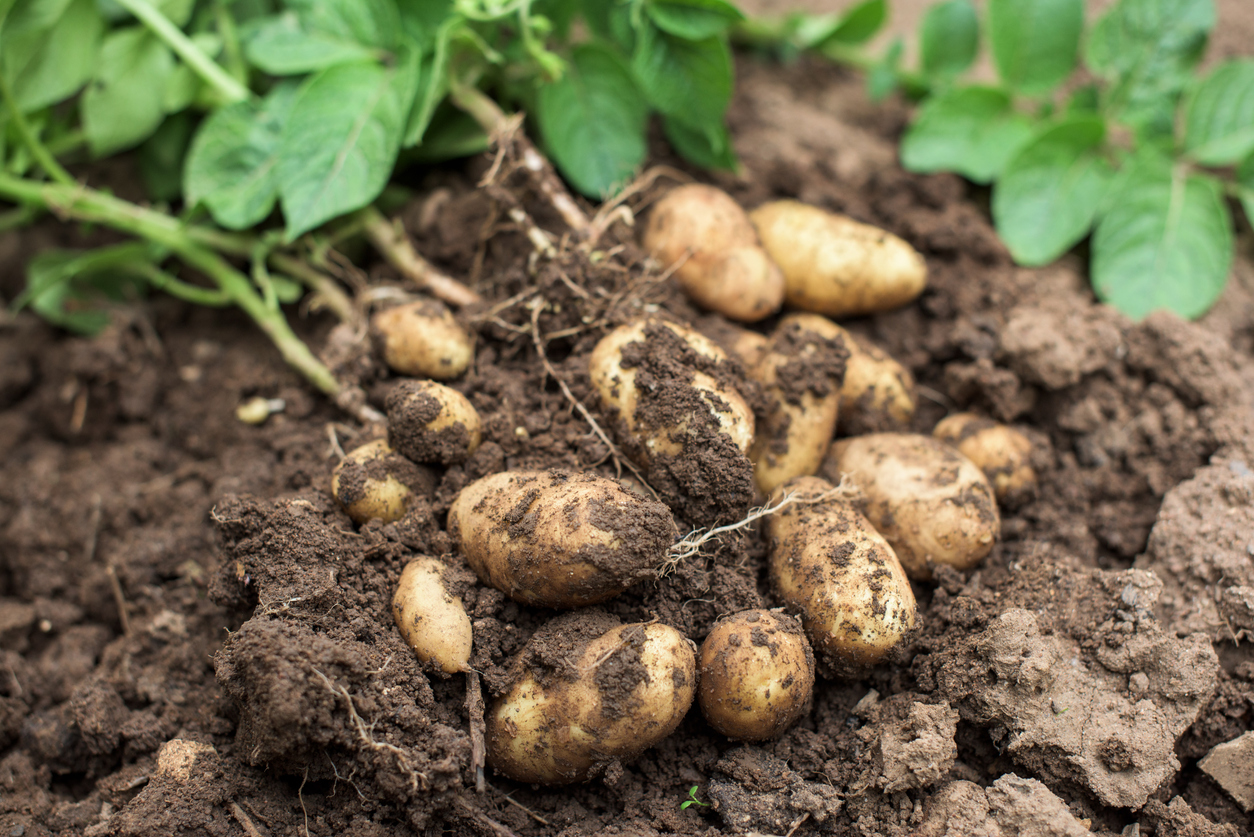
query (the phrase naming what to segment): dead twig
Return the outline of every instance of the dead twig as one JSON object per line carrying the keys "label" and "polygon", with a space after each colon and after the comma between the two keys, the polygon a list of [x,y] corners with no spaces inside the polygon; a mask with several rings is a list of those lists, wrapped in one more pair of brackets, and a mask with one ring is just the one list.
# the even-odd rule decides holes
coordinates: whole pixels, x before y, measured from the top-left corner
{"label": "dead twig", "polygon": [[486,787],[485,770],[486,759],[485,736],[486,725],[484,719],[485,706],[478,672],[473,669],[467,672],[467,686],[466,703],[470,721],[470,729],[472,764],[475,771],[476,792],[483,793]]}
{"label": "dead twig", "polygon": [[233,801],[229,806],[232,814],[248,836],[249,837],[265,837],[245,811],[241,807],[238,803]]}
{"label": "dead twig", "polygon": [[[105,572],[109,581],[124,636],[132,636],[132,628],[129,617],[129,607],[114,563],[110,561],[105,564]],[[85,565],[94,561],[97,549],[99,532],[102,518],[102,497],[97,493],[93,497],[88,536],[84,548]]]}
{"label": "dead twig", "polygon": [[449,304],[462,307],[479,303],[483,300],[478,293],[462,283],[443,273],[419,254],[399,224],[390,222],[372,206],[361,211],[366,222],[364,232],[373,245],[395,269],[421,288]]}
{"label": "dead twig", "polygon": [[516,801],[508,794],[502,794],[502,798],[508,803],[517,807],[537,822],[547,826],[552,825],[548,820],[528,807]]}

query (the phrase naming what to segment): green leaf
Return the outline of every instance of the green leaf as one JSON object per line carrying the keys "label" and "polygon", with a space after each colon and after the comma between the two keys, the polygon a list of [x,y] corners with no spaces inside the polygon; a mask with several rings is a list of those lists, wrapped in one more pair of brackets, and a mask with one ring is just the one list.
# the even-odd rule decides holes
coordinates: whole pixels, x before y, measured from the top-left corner
{"label": "green leaf", "polygon": [[249,101],[233,104],[214,112],[201,124],[190,147],[185,168],[184,190],[189,204],[205,203],[217,223],[230,229],[246,229],[264,220],[271,212],[278,195],[277,169],[283,126],[287,121],[299,89],[295,82],[280,83],[261,102]]}
{"label": "green leaf", "polygon": [[800,19],[793,35],[794,42],[802,49],[822,50],[833,45],[855,45],[867,42],[880,30],[887,18],[887,0],[865,0],[841,14],[807,15]]}
{"label": "green leaf", "polygon": [[644,159],[647,150],[645,132],[648,111],[647,104],[637,89],[629,71],[610,50],[593,45],[584,45],[574,49],[568,71],[560,80],[542,87],[536,102],[536,117],[542,139],[559,170],[578,191],[591,197],[603,197],[631,176]]}
{"label": "green leaf", "polygon": [[879,62],[874,65],[868,74],[868,96],[873,101],[878,102],[887,98],[900,85],[900,69],[901,61],[904,50],[904,40],[900,37],[896,37],[892,42]]}
{"label": "green leaf", "polygon": [[646,13],[657,27],[668,34],[684,39],[697,41],[722,34],[733,24],[744,19],[744,15],[734,6],[724,0],[649,0],[645,6]]}
{"label": "green leaf", "polygon": [[309,81],[298,96],[282,129],[278,167],[279,194],[287,223],[286,234],[292,239],[328,220],[365,206],[383,190],[394,166],[407,110],[396,98],[392,72],[373,62],[339,65],[324,70]]}
{"label": "green leaf", "polygon": [[141,284],[124,272],[94,265],[94,254],[60,250],[48,250],[34,257],[27,267],[27,292],[23,295],[28,305],[46,321],[72,332],[90,336],[97,334],[110,323],[108,310],[110,302],[120,302],[139,295]]}
{"label": "green leaf", "polygon": [[1031,136],[1032,124],[1028,118],[1014,111],[1008,93],[994,88],[971,86],[951,90],[927,100],[903,138],[901,148],[902,164],[909,170],[919,172],[954,171],[978,183],[987,183],[997,177],[1006,164]]}
{"label": "green leaf", "polygon": [[[390,50],[398,43],[401,26],[401,22],[396,3],[391,0],[286,0],[286,6],[297,13],[306,31],[334,35],[367,47]],[[418,0],[424,3],[428,0]]]}
{"label": "green leaf", "polygon": [[150,198],[155,201],[171,201],[182,195],[183,164],[193,131],[194,121],[188,113],[179,113],[165,119],[159,128],[140,146],[138,157],[139,169]]}
{"label": "green leaf", "polygon": [[1254,150],[1254,60],[1244,59],[1224,63],[1218,67],[1197,87],[1189,98],[1185,114],[1185,149],[1192,158],[1203,165],[1220,166],[1235,164]]}
{"label": "green leaf", "polygon": [[[186,64],[178,61],[174,70],[168,78],[162,101],[164,111],[168,114],[180,112],[191,105],[206,86],[202,79]],[[192,40],[208,57],[216,59],[222,50],[222,40],[216,33],[204,32],[193,36]]]}
{"label": "green leaf", "polygon": [[409,39],[425,48],[429,48],[441,35],[441,31],[450,21],[453,5],[452,0],[422,0],[422,2],[403,2],[398,4],[402,30]]}
{"label": "green leaf", "polygon": [[481,153],[489,148],[489,139],[478,122],[469,115],[445,101],[436,107],[429,129],[424,136],[421,143],[406,154],[406,159],[426,163],[441,162]]}
{"label": "green leaf", "polygon": [[370,49],[358,43],[328,33],[307,31],[295,14],[288,12],[262,21],[247,34],[244,47],[245,55],[249,62],[266,73],[277,76],[298,75],[322,69],[336,64],[360,61],[371,57]]}
{"label": "green leaf", "polygon": [[738,166],[738,162],[727,127],[722,122],[707,126],[695,126],[675,117],[663,117],[662,123],[665,135],[675,151],[687,160],[704,168],[734,171]]}
{"label": "green leaf", "polygon": [[663,114],[681,117],[698,124],[721,121],[731,97],[733,80],[730,50],[722,39],[711,38],[700,41],[690,41],[673,37],[647,24],[639,34],[637,48],[633,60],[635,76],[649,103]]}
{"label": "green leaf", "polygon": [[106,24],[91,0],[73,0],[51,28],[10,37],[7,30],[1,47],[3,71],[10,81],[14,97],[22,111],[29,112],[41,109],[70,97],[89,81],[96,69]]}
{"label": "green leaf", "polygon": [[448,52],[452,35],[460,21],[456,18],[450,18],[440,28],[435,38],[431,41],[430,50],[423,54],[419,68],[420,92],[409,113],[402,146],[408,148],[424,141],[424,136],[432,121],[437,106],[447,93],[449,84],[448,73]]}
{"label": "green leaf", "polygon": [[1074,70],[1084,19],[1084,0],[989,0],[988,11],[989,36],[994,60],[1002,79],[1016,91],[1030,95],[1046,93],[1063,81]]}
{"label": "green leaf", "polygon": [[[3,19],[3,26],[0,31],[7,47],[7,39],[33,33],[42,32],[51,29],[66,12],[72,0],[28,0],[25,2],[11,3],[8,13]],[[0,9],[6,4],[0,3]]]}
{"label": "green leaf", "polygon": [[920,28],[920,57],[922,68],[925,74],[949,78],[956,77],[970,67],[978,53],[979,25],[975,9],[970,0],[947,0],[930,7],[925,14]]}
{"label": "green leaf", "polygon": [[1173,171],[1168,161],[1138,161],[1120,178],[1121,184],[1097,225],[1092,244],[1092,280],[1097,296],[1137,320],[1156,310],[1167,309],[1187,318],[1195,318],[1206,312],[1222,292],[1232,262],[1233,244],[1231,221],[1220,182],[1209,176],[1188,175],[1181,166]]}
{"label": "green leaf", "polygon": [[1010,160],[993,189],[992,214],[999,234],[1018,263],[1032,266],[1048,264],[1067,251],[1088,233],[1113,175],[1112,167],[1099,155],[1105,136],[1105,124],[1096,116],[1076,116],[1039,132]]}
{"label": "green leaf", "polygon": [[1239,166],[1236,173],[1236,178],[1239,191],[1239,198],[1249,224],[1254,225],[1254,154],[1250,154]]}
{"label": "green leaf", "polygon": [[84,92],[81,103],[83,126],[92,153],[98,158],[139,144],[157,128],[164,116],[163,99],[167,79],[174,69],[174,55],[158,38],[143,27],[133,26],[112,31],[104,40],[96,76]]}

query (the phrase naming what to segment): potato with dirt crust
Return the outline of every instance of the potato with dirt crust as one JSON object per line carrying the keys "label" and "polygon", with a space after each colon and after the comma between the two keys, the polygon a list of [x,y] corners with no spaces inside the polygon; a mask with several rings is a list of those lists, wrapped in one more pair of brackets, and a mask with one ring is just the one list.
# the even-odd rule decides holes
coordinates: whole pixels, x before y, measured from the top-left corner
{"label": "potato with dirt crust", "polygon": [[677,727],[692,704],[696,682],[695,658],[692,643],[671,626],[653,622],[614,626],[617,620],[604,614],[582,613],[552,621],[534,635],[516,663],[515,678],[508,690],[490,709],[486,718],[486,754],[489,767],[516,781],[558,785],[584,781],[613,760],[629,760],[666,738]]}
{"label": "potato with dirt crust", "polygon": [[631,493],[615,481],[592,473],[577,473],[554,469],[548,471],[496,473],[470,484],[459,493],[449,510],[447,532],[481,581],[526,604],[557,608],[575,608],[608,600],[642,579],[654,577],[676,535],[676,525],[667,506]]}
{"label": "potato with dirt crust", "polygon": [[815,678],[814,656],[800,624],[790,616],[757,608],[719,619],[701,645],[698,666],[699,680],[697,700],[708,722],[720,733],[735,740],[764,741],[777,738],[808,710],[812,696]]}
{"label": "potato with dirt crust", "polygon": [[684,291],[696,304],[735,320],[751,322],[763,319],[779,309],[784,298],[784,277],[764,250],[746,213],[734,199],[717,188],[702,184],[688,184],[669,191],[652,209],[643,237],[642,246],[666,268],[674,268],[674,274]]}
{"label": "potato with dirt crust", "polygon": [[1035,490],[1037,479],[1031,464],[1032,444],[1024,434],[1010,427],[972,413],[957,413],[944,418],[933,430],[934,437],[954,447],[981,469],[992,485],[998,501],[1015,507],[1030,498]]}
{"label": "potato with dirt crust", "polygon": [[386,523],[401,519],[415,494],[427,497],[433,496],[437,479],[431,470],[415,463],[395,452],[385,440],[379,439],[367,443],[351,451],[334,470],[331,483],[332,493],[355,522],[360,524],[376,518]]}
{"label": "potato with dirt crust", "polygon": [[376,344],[386,363],[393,371],[403,375],[449,381],[462,375],[474,359],[474,341],[471,335],[461,326],[448,308],[435,300],[422,300],[385,309],[372,316],[371,325]]}
{"label": "potato with dirt crust", "polygon": [[768,574],[775,594],[788,606],[800,612],[803,626],[816,652],[838,675],[856,675],[880,661],[912,632],[916,621],[916,602],[907,577],[891,546],[849,500],[835,492],[832,484],[817,477],[800,477],[782,485],[771,498],[774,505],[787,491],[811,502],[795,502],[767,518],[766,532],[769,539]]}
{"label": "potato with dirt crust", "polygon": [[676,512],[697,527],[741,518],[754,498],[752,465],[746,455],[755,434],[754,414],[738,387],[746,386],[741,365],[733,362],[712,340],[685,326],[658,319],[646,319],[614,329],[597,344],[589,358],[590,379],[608,411],[614,416],[616,433],[627,455],[646,469],[648,482]]}
{"label": "potato with dirt crust", "polygon": [[931,579],[931,564],[945,564],[960,570],[971,569],[990,552],[1000,531],[1000,519],[993,490],[983,472],[957,450],[931,437],[915,434],[879,433],[837,441],[824,464],[820,474],[835,481],[848,474],[862,494],[861,508],[868,519],[892,546],[911,579]]}
{"label": "potato with dirt crust", "polygon": [[385,401],[389,442],[397,452],[414,462],[448,464],[462,463],[477,450],[482,440],[482,423],[478,412],[466,397],[454,389],[432,381],[404,380],[391,389]]}
{"label": "potato with dirt crust", "polygon": [[392,601],[393,616],[401,635],[421,660],[448,674],[468,671],[472,644],[472,625],[460,598],[450,594],[443,579],[447,568],[438,558],[421,556],[408,563],[403,571]]}
{"label": "potato with dirt crust", "polygon": [[780,267],[785,277],[785,302],[792,307],[833,317],[857,316],[892,310],[915,300],[926,286],[927,270],[923,257],[902,239],[886,231],[793,199],[768,202],[749,213],[767,252]]}

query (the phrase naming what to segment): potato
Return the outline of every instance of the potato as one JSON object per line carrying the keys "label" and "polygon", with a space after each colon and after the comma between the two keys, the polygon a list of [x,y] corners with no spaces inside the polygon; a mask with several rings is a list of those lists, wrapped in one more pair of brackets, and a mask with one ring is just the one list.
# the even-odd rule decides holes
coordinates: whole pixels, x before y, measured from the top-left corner
{"label": "potato", "polygon": [[696,680],[693,645],[675,629],[659,623],[620,625],[588,637],[592,625],[614,624],[608,617],[577,614],[584,627],[583,631],[561,630],[575,626],[569,621],[556,620],[536,634],[521,654],[510,689],[490,708],[486,720],[487,763],[497,772],[518,781],[557,785],[583,781],[613,759],[628,760],[666,738],[678,725],[692,704]]}
{"label": "potato", "polygon": [[895,309],[915,299],[926,286],[927,269],[923,258],[905,241],[883,230],[813,206],[791,200],[769,202],[749,213],[765,248],[785,276],[785,301],[790,306],[832,317],[856,316]]}
{"label": "potato", "polygon": [[909,425],[916,407],[915,383],[912,375],[904,366],[878,347],[846,333],[850,354],[841,391],[838,433],[851,436],[904,429]]}
{"label": "potato", "polygon": [[436,479],[430,469],[416,464],[394,452],[385,440],[380,439],[365,444],[351,451],[334,470],[331,485],[332,493],[354,521],[360,524],[372,519],[378,519],[386,523],[402,518],[415,493],[428,497],[434,494]]}
{"label": "potato", "polygon": [[643,235],[643,247],[666,267],[676,266],[674,275],[687,295],[699,305],[733,319],[750,322],[763,319],[779,309],[784,296],[784,278],[762,248],[757,235],[745,212],[730,196],[714,187],[701,184],[689,184],[674,189],[655,204]]}
{"label": "potato", "polygon": [[[836,497],[813,503],[794,503],[767,518],[766,530],[769,541],[769,574],[772,587],[781,601],[800,612],[805,631],[819,656],[839,675],[855,675],[881,660],[913,630],[916,619],[916,604],[910,584],[892,548],[847,499]],[[816,477],[800,477],[782,485],[771,500],[776,503],[786,490],[812,499],[834,488],[831,483]]]}
{"label": "potato", "polygon": [[431,381],[403,380],[389,392],[385,404],[388,421],[388,439],[394,449],[414,462],[448,464],[464,462],[480,445],[482,439],[481,418],[471,402],[459,392],[441,384]]}
{"label": "potato", "polygon": [[764,387],[771,408],[760,426],[750,452],[757,488],[768,496],[777,486],[794,477],[813,474],[818,470],[831,443],[837,424],[840,388],[849,354],[840,336],[829,337],[807,327],[806,317],[823,319],[814,315],[784,317],[773,333],[762,358],[751,373]]}
{"label": "potato", "polygon": [[710,314],[702,317],[693,324],[696,330],[713,341],[731,357],[741,362],[747,369],[751,369],[757,365],[765,352],[769,338],[764,334],[739,326],[716,314]]}
{"label": "potato", "polygon": [[839,441],[834,445],[820,473],[833,481],[848,473],[864,496],[861,505],[864,514],[894,549],[911,578],[930,579],[932,564],[945,564],[964,571],[977,565],[992,549],[1001,525],[992,488],[980,469],[956,450],[933,438],[915,434],[879,433]]}
{"label": "potato", "polygon": [[953,446],[980,468],[991,483],[998,501],[1012,505],[1017,505],[1030,497],[1035,489],[1037,478],[1031,463],[1032,444],[1022,433],[1010,427],[970,413],[957,413],[944,418],[933,430],[934,437]]}
{"label": "potato", "polygon": [[614,481],[591,473],[581,474],[555,469],[543,472],[503,472],[485,477],[465,487],[454,500],[449,512],[447,531],[480,580],[518,601],[532,605],[560,608],[580,607],[610,599],[641,579],[653,577],[676,534],[675,522],[665,505],[631,494]]}
{"label": "potato", "polygon": [[599,342],[588,359],[591,381],[608,410],[615,416],[619,439],[627,455],[646,468],[648,481],[666,502],[689,522],[700,526],[741,517],[754,498],[752,467],[746,455],[754,435],[754,414],[737,388],[744,385],[740,370],[714,342],[685,326],[651,318],[617,328]]}
{"label": "potato", "polygon": [[448,674],[468,671],[472,644],[472,626],[461,599],[450,595],[442,579],[447,567],[436,558],[423,556],[412,560],[403,571],[392,601],[393,616],[401,635],[421,660]]}
{"label": "potato", "polygon": [[468,368],[474,357],[474,341],[468,332],[460,325],[446,306],[433,300],[423,300],[386,309],[373,315],[371,324],[376,344],[386,363],[393,371],[403,375],[441,380],[450,380],[459,376]]}
{"label": "potato", "polygon": [[799,623],[791,617],[761,609],[744,611],[719,620],[704,641],[699,652],[698,702],[708,722],[720,733],[736,740],[765,741],[779,736],[808,710],[813,692],[815,673],[814,655]]}

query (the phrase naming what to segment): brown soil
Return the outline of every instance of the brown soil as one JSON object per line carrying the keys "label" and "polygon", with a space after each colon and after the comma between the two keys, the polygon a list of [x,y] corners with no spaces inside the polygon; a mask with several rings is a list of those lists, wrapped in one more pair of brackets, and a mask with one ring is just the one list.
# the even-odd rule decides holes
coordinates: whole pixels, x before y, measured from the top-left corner
{"label": "brown soil", "polygon": [[[0,835],[478,835],[829,834],[1137,834],[1251,834],[1249,814],[1198,763],[1214,747],[1254,729],[1250,521],[1254,495],[1254,299],[1245,265],[1212,316],[1196,325],[1158,314],[1137,325],[1094,303],[1076,261],[1041,270],[1015,269],[991,230],[982,200],[955,177],[916,177],[897,168],[893,144],[907,113],[868,104],[857,80],[812,63],[781,70],[744,61],[731,119],[745,173],[713,179],[747,206],[786,196],[842,211],[905,237],[926,256],[932,279],[922,299],[902,310],[847,325],[906,364],[923,386],[918,431],[960,408],[1018,425],[1033,441],[1039,492],[1003,517],[1000,543],[976,571],[914,584],[922,624],[910,647],[859,680],[820,678],[811,710],[782,738],[759,746],[729,742],[691,711],[674,734],[635,760],[603,759],[592,782],[550,790],[489,775],[477,794],[471,717],[483,707],[466,696],[466,677],[425,672],[395,629],[389,601],[404,564],[415,554],[441,556],[474,624],[474,658],[489,702],[508,686],[517,653],[556,613],[519,604],[477,583],[455,551],[444,521],[453,497],[473,479],[505,470],[564,468],[617,477],[616,459],[565,394],[595,407],[585,359],[606,328],[659,308],[684,321],[698,317],[672,286],[643,271],[628,230],[616,226],[595,261],[570,250],[539,258],[501,202],[520,201],[546,230],[561,226],[515,181],[488,192],[471,187],[491,161],[430,176],[437,198],[408,217],[422,251],[451,273],[472,277],[490,302],[474,321],[480,337],[474,369],[453,384],[484,417],[483,444],[394,524],[355,526],[328,494],[336,454],[380,434],[351,424],[302,386],[242,318],[154,299],[96,340],[67,339],[23,315],[0,331],[0,785]],[[661,579],[644,579],[582,621],[664,622],[698,643],[722,614],[778,604],[768,591],[760,530],[727,534]],[[0,239],[0,292],[13,296],[21,256],[69,234],[49,228]],[[394,381],[369,354],[341,353],[379,409]],[[285,409],[257,428],[235,420],[235,405],[253,395],[284,399]],[[533,644],[524,664],[561,678],[571,643]],[[306,330],[320,344],[331,324],[313,319]],[[680,807],[693,785],[703,805]],[[659,142],[656,162],[676,164]]]}

